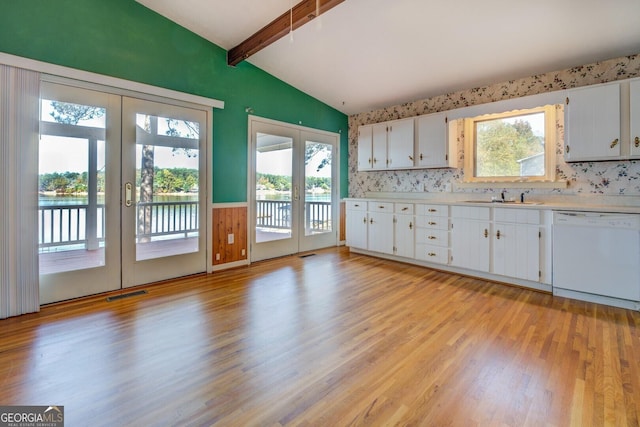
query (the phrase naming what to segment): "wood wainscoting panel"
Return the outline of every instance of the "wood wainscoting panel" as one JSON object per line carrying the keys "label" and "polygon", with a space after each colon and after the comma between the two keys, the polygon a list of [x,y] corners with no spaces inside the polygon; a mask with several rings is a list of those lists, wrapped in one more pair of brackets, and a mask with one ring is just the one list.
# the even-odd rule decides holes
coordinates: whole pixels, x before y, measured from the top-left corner
{"label": "wood wainscoting panel", "polygon": [[[213,265],[218,265],[247,259],[247,206],[235,207],[213,208],[213,245],[212,258]],[[233,234],[233,243],[229,243],[229,235]]]}

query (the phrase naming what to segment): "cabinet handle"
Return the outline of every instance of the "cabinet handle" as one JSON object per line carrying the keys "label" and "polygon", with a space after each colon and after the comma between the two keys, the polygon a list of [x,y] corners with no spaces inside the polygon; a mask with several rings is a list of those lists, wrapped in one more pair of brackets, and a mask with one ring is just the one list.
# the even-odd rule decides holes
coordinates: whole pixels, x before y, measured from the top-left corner
{"label": "cabinet handle", "polygon": [[430,240],[434,240],[438,238],[434,236],[433,236],[428,236],[429,241]]}
{"label": "cabinet handle", "polygon": [[370,220],[370,224],[373,224],[374,222],[372,217]]}
{"label": "cabinet handle", "polygon": [[428,221],[428,225],[433,225],[431,226],[436,225],[438,224],[435,222],[430,221],[429,223]]}
{"label": "cabinet handle", "polygon": [[484,229],[484,237],[487,238],[488,236],[488,229]]}
{"label": "cabinet handle", "polygon": [[367,218],[365,217],[364,216],[363,221],[366,225],[367,221]]}
{"label": "cabinet handle", "polygon": [[565,150],[567,154],[570,153],[570,147],[568,144],[566,147],[566,150]]}
{"label": "cabinet handle", "polygon": [[403,210],[401,211],[406,211],[410,208],[407,207],[405,207],[401,209]]}
{"label": "cabinet handle", "polygon": [[386,207],[382,205],[381,206],[380,204],[379,209],[383,209]]}
{"label": "cabinet handle", "polygon": [[434,213],[432,212],[438,212],[436,211],[438,210],[434,209],[430,208],[432,209],[428,209],[428,212]]}
{"label": "cabinet handle", "polygon": [[610,147],[611,148],[613,148],[618,145],[619,139],[616,138],[615,140],[611,142]]}
{"label": "cabinet handle", "polygon": [[429,257],[433,257],[437,256],[437,254],[432,252],[430,252],[427,254]]}
{"label": "cabinet handle", "polygon": [[358,204],[354,204],[354,207],[360,207],[360,205]]}
{"label": "cabinet handle", "polygon": [[420,155],[419,159],[422,160],[423,160],[423,155],[421,152]]}
{"label": "cabinet handle", "polygon": [[413,156],[411,156],[409,155],[408,157],[410,161],[414,161]]}
{"label": "cabinet handle", "polygon": [[373,158],[373,162],[374,164],[377,163],[377,159],[375,158]]}
{"label": "cabinet handle", "polygon": [[409,229],[412,230],[413,229],[413,225],[411,221],[409,224]]}
{"label": "cabinet handle", "polygon": [[640,137],[636,136],[634,140],[635,148],[640,147]]}
{"label": "cabinet handle", "polygon": [[496,238],[499,240],[501,236],[501,233],[499,229],[496,234]]}

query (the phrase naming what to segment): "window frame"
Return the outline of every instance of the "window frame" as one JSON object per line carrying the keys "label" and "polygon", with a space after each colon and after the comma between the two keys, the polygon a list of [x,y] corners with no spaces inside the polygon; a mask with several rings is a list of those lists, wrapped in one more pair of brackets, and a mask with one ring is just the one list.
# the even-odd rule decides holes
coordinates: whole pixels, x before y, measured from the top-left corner
{"label": "window frame", "polygon": [[[555,156],[558,137],[556,128],[557,114],[557,109],[556,105],[546,105],[526,109],[514,110],[505,112],[482,115],[464,119],[464,173],[463,182],[468,183],[522,183],[545,182],[555,182],[556,178],[556,158]],[[516,176],[500,177],[502,176],[480,177],[476,177],[476,136],[475,131],[476,127],[476,123],[493,120],[529,115],[544,112],[545,145],[544,156],[545,174],[540,176]]]}

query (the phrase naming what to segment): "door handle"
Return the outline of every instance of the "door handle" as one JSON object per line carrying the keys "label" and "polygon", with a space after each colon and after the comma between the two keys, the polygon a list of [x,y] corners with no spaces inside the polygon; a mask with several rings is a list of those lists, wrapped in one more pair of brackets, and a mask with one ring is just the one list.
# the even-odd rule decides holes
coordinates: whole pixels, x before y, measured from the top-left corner
{"label": "door handle", "polygon": [[299,200],[299,188],[296,184],[294,187],[294,200],[297,201]]}
{"label": "door handle", "polygon": [[126,184],[125,182],[125,206],[128,207],[132,206],[132,184],[131,182],[127,182]]}

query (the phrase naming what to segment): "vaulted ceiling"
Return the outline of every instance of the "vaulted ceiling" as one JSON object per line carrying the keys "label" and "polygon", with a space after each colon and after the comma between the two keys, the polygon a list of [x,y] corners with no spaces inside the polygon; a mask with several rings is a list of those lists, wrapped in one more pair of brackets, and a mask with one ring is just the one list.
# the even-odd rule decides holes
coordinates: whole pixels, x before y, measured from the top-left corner
{"label": "vaulted ceiling", "polygon": [[[306,93],[347,114],[369,111],[442,94],[633,54],[640,53],[640,0],[543,0],[527,1],[501,0],[346,0],[292,33],[293,41],[288,35],[248,58],[249,62]],[[142,4],[227,50],[236,46],[286,11],[300,0],[136,0]]]}

